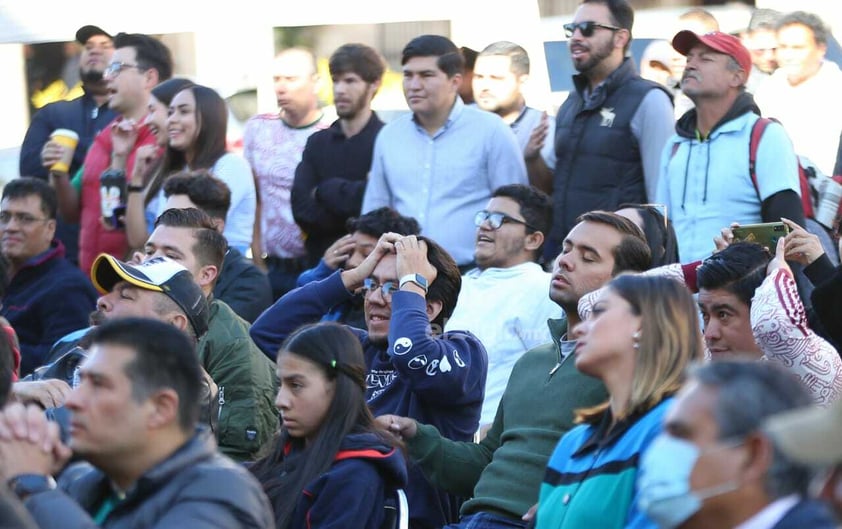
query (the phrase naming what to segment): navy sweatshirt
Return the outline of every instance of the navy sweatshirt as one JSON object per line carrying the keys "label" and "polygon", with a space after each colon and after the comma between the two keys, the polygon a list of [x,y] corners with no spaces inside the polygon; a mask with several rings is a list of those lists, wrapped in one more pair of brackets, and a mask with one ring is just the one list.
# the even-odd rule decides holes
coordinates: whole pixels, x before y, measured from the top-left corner
{"label": "navy sweatshirt", "polygon": [[[393,414],[412,418],[421,423],[434,425],[443,436],[458,441],[470,441],[478,427],[487,371],[487,355],[481,342],[469,332],[449,332],[434,338],[426,312],[426,300],[414,292],[397,291],[392,295],[390,325],[387,347],[370,342],[366,331],[350,328],[360,338],[367,364],[367,401],[374,415]],[[287,335],[302,325],[317,321],[334,306],[350,298],[352,294],[345,289],[338,271],[325,279],[309,283],[288,293],[261,315],[251,328],[251,337],[261,350],[273,359]],[[413,527],[440,527],[458,519],[459,500],[439,491],[429,484],[418,467],[411,466],[407,494],[410,510],[410,520]]]}

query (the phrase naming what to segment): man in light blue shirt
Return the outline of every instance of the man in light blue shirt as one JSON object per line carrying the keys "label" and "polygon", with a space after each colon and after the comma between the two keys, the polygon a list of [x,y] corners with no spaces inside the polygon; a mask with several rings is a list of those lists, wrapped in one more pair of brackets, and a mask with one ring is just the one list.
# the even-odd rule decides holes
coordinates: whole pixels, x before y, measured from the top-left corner
{"label": "man in light blue shirt", "polygon": [[369,180],[362,206],[363,213],[388,205],[404,215],[416,218],[422,226],[422,234],[440,243],[463,268],[473,262],[475,234],[472,223],[474,214],[483,208],[496,188],[511,183],[528,184],[523,156],[514,133],[497,115],[464,105],[458,96],[464,61],[457,47],[444,36],[422,35],[409,42],[402,52],[404,94],[412,114],[398,118],[385,126],[377,137]]}

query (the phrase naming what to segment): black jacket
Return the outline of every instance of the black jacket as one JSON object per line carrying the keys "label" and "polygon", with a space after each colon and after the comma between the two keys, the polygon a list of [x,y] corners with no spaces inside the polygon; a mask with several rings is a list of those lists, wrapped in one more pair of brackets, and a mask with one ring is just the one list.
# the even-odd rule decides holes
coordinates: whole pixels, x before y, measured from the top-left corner
{"label": "black jacket", "polygon": [[603,83],[587,102],[584,97],[588,81],[581,73],[573,78],[576,89],[572,91],[559,110],[556,123],[555,145],[557,160],[553,180],[553,223],[544,248],[544,257],[553,260],[559,252],[564,238],[575,223],[575,219],[582,213],[597,209],[613,211],[622,203],[646,203],[647,199],[644,175],[638,142],[631,130],[631,122],[643,98],[651,89],[664,89],[660,85],[643,79],[638,75],[632,59],[626,59]]}
{"label": "black jacket", "polygon": [[235,248],[229,247],[224,258],[223,267],[213,291],[214,298],[224,301],[237,315],[251,323],[267,308],[273,303],[272,292],[267,275],[249,261]]}
{"label": "black jacket", "polygon": [[91,469],[60,489],[34,494],[26,499],[25,506],[41,528],[85,529],[104,528],[206,529],[223,527],[227,529],[248,528],[273,529],[274,523],[271,508],[260,485],[246,470],[229,459],[217,453],[215,444],[209,432],[201,430],[168,458],[148,471],[132,486],[100,525],[94,523],[92,516],[112,492],[110,481],[100,470]]}

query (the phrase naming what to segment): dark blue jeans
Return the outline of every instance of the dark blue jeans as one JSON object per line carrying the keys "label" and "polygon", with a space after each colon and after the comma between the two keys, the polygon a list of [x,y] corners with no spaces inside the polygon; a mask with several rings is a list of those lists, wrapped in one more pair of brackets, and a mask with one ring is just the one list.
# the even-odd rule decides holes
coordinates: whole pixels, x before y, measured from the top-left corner
{"label": "dark blue jeans", "polygon": [[485,512],[481,512],[462,517],[459,523],[446,526],[442,529],[524,529],[528,523],[521,520],[517,520]]}

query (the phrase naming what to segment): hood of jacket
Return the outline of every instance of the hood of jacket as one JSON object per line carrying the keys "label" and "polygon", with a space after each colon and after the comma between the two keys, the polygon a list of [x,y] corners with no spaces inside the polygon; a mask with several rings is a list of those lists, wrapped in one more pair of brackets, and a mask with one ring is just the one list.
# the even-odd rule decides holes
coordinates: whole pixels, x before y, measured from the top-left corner
{"label": "hood of jacket", "polygon": [[[743,91],[736,99],[731,107],[721,119],[717,122],[708,135],[709,136],[723,124],[747,113],[752,112],[760,115],[761,113],[759,108],[756,104],[753,97],[750,93]],[[693,139],[697,137],[697,109],[694,107],[681,116],[676,123],[676,133],[681,137]]]}
{"label": "hood of jacket", "polygon": [[406,486],[407,476],[406,462],[403,452],[398,448],[389,445],[374,433],[356,433],[347,435],[335,457],[336,462],[349,459],[362,459],[376,466],[381,475],[395,488],[400,488]]}

